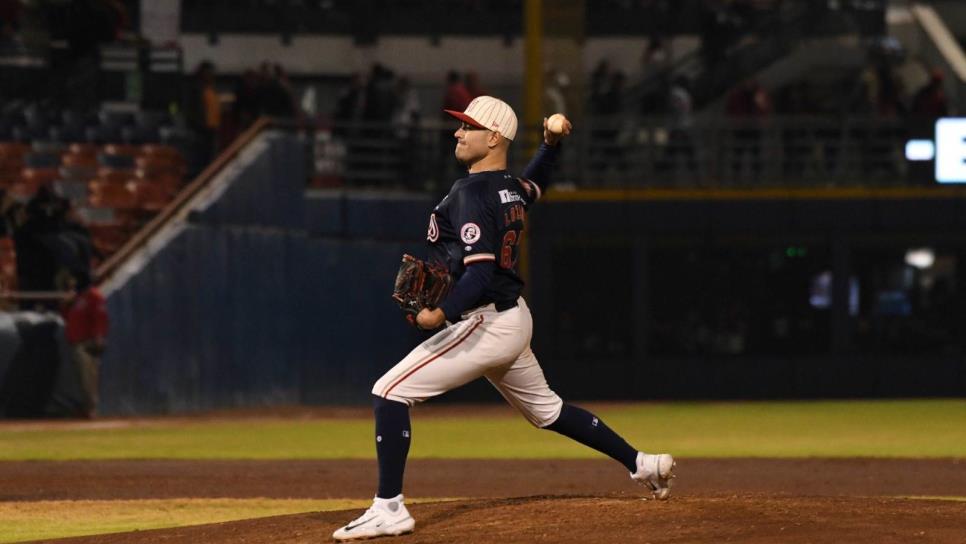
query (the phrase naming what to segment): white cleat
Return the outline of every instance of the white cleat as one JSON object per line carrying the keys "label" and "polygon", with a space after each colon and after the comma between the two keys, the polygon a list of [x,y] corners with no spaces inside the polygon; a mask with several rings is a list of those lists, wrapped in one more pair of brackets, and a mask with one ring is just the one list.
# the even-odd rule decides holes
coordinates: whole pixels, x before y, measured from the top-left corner
{"label": "white cleat", "polygon": [[637,471],[630,475],[632,479],[641,483],[650,489],[655,499],[660,500],[666,500],[670,495],[671,481],[674,477],[673,471],[676,464],[671,454],[661,454],[653,455],[639,452],[636,461]]}
{"label": "white cleat", "polygon": [[402,494],[390,499],[375,498],[371,507],[361,516],[333,533],[333,539],[343,541],[373,538],[383,536],[396,536],[412,532],[415,525],[415,521],[408,511],[403,503],[404,498]]}

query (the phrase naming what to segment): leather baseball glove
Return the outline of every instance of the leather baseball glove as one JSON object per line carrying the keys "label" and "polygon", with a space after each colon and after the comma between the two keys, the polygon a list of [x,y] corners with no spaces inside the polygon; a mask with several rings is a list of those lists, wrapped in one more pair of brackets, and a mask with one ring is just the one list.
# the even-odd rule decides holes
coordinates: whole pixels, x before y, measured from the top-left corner
{"label": "leather baseball glove", "polygon": [[405,317],[410,324],[418,327],[415,316],[424,308],[434,309],[447,294],[452,286],[453,280],[445,266],[435,263],[429,263],[407,254],[402,256],[402,261],[396,277],[392,297],[404,313]]}

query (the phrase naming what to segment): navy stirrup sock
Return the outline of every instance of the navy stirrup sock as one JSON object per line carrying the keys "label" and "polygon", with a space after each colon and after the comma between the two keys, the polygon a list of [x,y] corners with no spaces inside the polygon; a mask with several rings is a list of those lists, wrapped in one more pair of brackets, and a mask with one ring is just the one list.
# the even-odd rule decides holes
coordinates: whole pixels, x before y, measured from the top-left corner
{"label": "navy stirrup sock", "polygon": [[381,498],[390,499],[395,497],[401,493],[402,489],[404,471],[410,445],[411,429],[408,405],[376,396],[374,402],[376,445],[379,469],[379,486],[377,496]]}
{"label": "navy stirrup sock", "polygon": [[635,473],[637,469],[636,462],[638,452],[593,414],[576,406],[564,404],[559,417],[555,422],[543,428],[559,433],[609,456],[626,466],[630,473]]}

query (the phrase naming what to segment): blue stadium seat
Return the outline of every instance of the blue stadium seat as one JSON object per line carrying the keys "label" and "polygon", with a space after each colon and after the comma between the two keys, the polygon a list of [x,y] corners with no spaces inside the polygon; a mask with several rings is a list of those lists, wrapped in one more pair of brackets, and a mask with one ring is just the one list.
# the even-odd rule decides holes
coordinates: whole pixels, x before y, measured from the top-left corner
{"label": "blue stadium seat", "polygon": [[115,128],[119,130],[122,126],[128,126],[134,124],[134,115],[132,112],[118,111],[103,110],[98,113],[98,118],[101,125]]}
{"label": "blue stadium seat", "polygon": [[98,155],[98,163],[103,166],[108,168],[124,170],[135,168],[135,161],[133,157],[126,155],[108,154],[102,153]]}
{"label": "blue stadium seat", "polygon": [[61,163],[61,159],[59,154],[38,152],[30,152],[24,158],[24,163],[25,167],[36,168],[38,169],[55,168],[59,167]]}
{"label": "blue stadium seat", "polygon": [[170,114],[164,111],[153,110],[151,111],[140,111],[135,114],[135,123],[140,127],[150,127],[156,129],[160,128],[161,126],[172,125],[173,121]]}
{"label": "blue stadium seat", "polygon": [[120,127],[109,126],[105,125],[99,125],[97,126],[89,126],[85,128],[84,135],[84,140],[87,142],[97,144],[120,141]]}
{"label": "blue stadium seat", "polygon": [[55,142],[68,143],[84,141],[84,132],[83,127],[75,127],[63,125],[51,126],[48,131],[48,140]]}
{"label": "blue stadium seat", "polygon": [[135,144],[158,143],[160,139],[157,127],[136,125],[138,126],[126,126],[121,129],[121,139],[124,143]]}

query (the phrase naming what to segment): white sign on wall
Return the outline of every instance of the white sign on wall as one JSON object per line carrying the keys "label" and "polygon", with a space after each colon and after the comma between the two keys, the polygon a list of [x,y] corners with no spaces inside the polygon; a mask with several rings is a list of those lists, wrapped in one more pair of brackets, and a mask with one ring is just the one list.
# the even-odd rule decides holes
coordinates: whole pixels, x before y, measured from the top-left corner
{"label": "white sign on wall", "polygon": [[936,181],[940,183],[966,183],[966,118],[943,118],[936,122],[935,129],[935,169]]}

